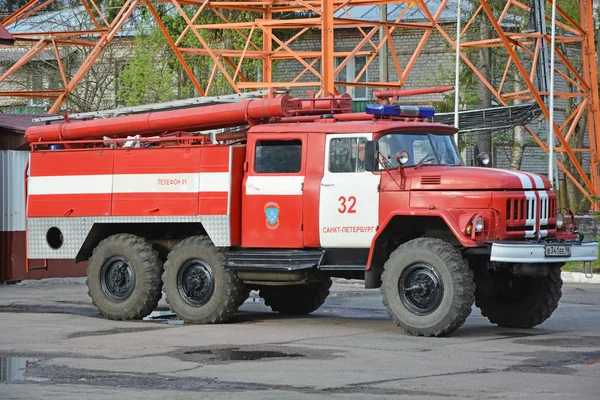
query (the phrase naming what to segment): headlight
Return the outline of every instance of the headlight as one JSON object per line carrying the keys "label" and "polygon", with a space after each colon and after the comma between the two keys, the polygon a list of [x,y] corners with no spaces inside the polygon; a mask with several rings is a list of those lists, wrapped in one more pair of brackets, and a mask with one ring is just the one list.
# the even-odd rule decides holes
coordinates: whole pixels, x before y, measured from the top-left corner
{"label": "headlight", "polygon": [[564,217],[562,213],[558,212],[556,215],[556,227],[561,229],[564,223]]}
{"label": "headlight", "polygon": [[480,232],[483,230],[484,226],[483,217],[481,216],[479,216],[476,221],[475,226],[475,230],[476,232]]}

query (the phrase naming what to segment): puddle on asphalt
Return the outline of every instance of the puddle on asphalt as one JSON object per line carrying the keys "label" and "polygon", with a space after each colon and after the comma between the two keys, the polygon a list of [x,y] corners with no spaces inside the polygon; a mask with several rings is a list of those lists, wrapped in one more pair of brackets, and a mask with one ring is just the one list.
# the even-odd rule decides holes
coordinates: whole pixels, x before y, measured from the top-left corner
{"label": "puddle on asphalt", "polygon": [[252,351],[240,350],[236,348],[226,348],[224,349],[198,350],[185,352],[184,354],[189,355],[193,354],[196,355],[207,356],[207,361],[252,361],[264,359],[281,358],[291,358],[304,357],[304,355],[295,353],[288,353],[277,351]]}
{"label": "puddle on asphalt", "polygon": [[516,339],[514,343],[521,344],[551,347],[570,348],[596,348],[600,347],[600,336],[578,336],[576,337],[568,337],[529,339]]}
{"label": "puddle on asphalt", "polygon": [[579,365],[586,366],[600,364],[600,352],[591,352],[589,353],[578,353],[576,358],[570,363],[567,365]]}
{"label": "puddle on asphalt", "polygon": [[598,359],[593,359],[588,361],[582,362],[581,365],[591,365],[600,364],[600,358],[596,358]]}
{"label": "puddle on asphalt", "polygon": [[46,378],[39,378],[31,376],[29,372],[31,364],[39,360],[38,358],[22,357],[4,357],[0,356],[0,382],[34,381],[39,382],[49,380]]}
{"label": "puddle on asphalt", "polygon": [[600,352],[596,351],[592,352],[560,352],[554,351],[546,352],[542,351],[533,353],[515,353],[510,355],[526,356],[531,355],[532,357],[524,360],[518,365],[508,370],[524,372],[554,374],[567,375],[575,373],[575,370],[569,367],[598,365],[600,362]]}

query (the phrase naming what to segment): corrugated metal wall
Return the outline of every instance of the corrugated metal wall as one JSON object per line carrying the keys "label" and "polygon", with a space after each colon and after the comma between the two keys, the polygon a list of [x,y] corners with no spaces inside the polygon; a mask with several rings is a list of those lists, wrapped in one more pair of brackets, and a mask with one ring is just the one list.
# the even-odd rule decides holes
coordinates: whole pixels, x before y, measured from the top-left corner
{"label": "corrugated metal wall", "polygon": [[26,163],[29,157],[29,152],[23,151],[0,151],[0,231],[25,231],[25,210],[24,187],[24,171]]}
{"label": "corrugated metal wall", "polygon": [[26,271],[26,223],[24,191],[24,170],[30,153],[26,151],[0,151],[0,281],[17,281],[25,279],[39,279],[57,277],[74,277],[85,276],[85,270],[87,263],[75,264],[74,260],[30,260],[29,271]]}
{"label": "corrugated metal wall", "polygon": [[353,101],[353,112],[364,112],[367,104],[376,104],[378,103],[374,100],[357,100]]}

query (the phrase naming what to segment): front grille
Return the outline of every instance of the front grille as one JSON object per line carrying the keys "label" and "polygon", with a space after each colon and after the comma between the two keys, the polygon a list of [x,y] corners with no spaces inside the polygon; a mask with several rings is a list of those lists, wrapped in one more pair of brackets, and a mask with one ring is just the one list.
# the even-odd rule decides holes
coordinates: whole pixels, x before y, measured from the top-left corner
{"label": "front grille", "polygon": [[[508,232],[521,232],[529,230],[531,230],[531,226],[510,226],[506,228],[507,233]],[[542,225],[540,226],[540,230],[554,230],[555,228],[555,224],[550,224],[548,225]]]}
{"label": "front grille", "polygon": [[534,198],[530,199],[527,199],[527,220],[535,220],[536,218],[536,204],[537,200]]}
{"label": "front grille", "polygon": [[511,237],[526,237],[524,238],[536,237],[538,229],[543,236],[552,235],[555,228],[557,199],[555,193],[551,191],[537,191],[531,190],[519,193],[513,193],[507,192],[495,195],[500,202],[495,204],[499,207],[505,207],[505,232]]}
{"label": "front grille", "polygon": [[[537,205],[537,200],[534,196],[527,198],[514,198],[506,200],[506,220],[510,222],[532,221],[537,219],[537,214],[538,210]],[[540,210],[540,220],[545,221],[555,218],[556,210],[555,212],[556,197],[550,197],[548,198],[540,198],[540,202],[541,206]]]}
{"label": "front grille", "polygon": [[522,221],[533,218],[531,216],[533,212],[534,205],[530,199],[507,199],[506,202],[506,217],[507,221],[511,221],[515,222]]}

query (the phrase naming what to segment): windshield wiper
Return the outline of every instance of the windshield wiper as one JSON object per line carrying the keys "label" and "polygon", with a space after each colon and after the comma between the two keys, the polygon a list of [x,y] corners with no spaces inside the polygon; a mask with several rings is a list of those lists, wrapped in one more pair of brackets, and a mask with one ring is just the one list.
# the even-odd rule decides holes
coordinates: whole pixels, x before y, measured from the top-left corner
{"label": "windshield wiper", "polygon": [[418,163],[415,167],[415,169],[420,167],[426,163],[428,163],[432,161],[438,161],[434,158],[433,157],[422,160],[419,164]]}

